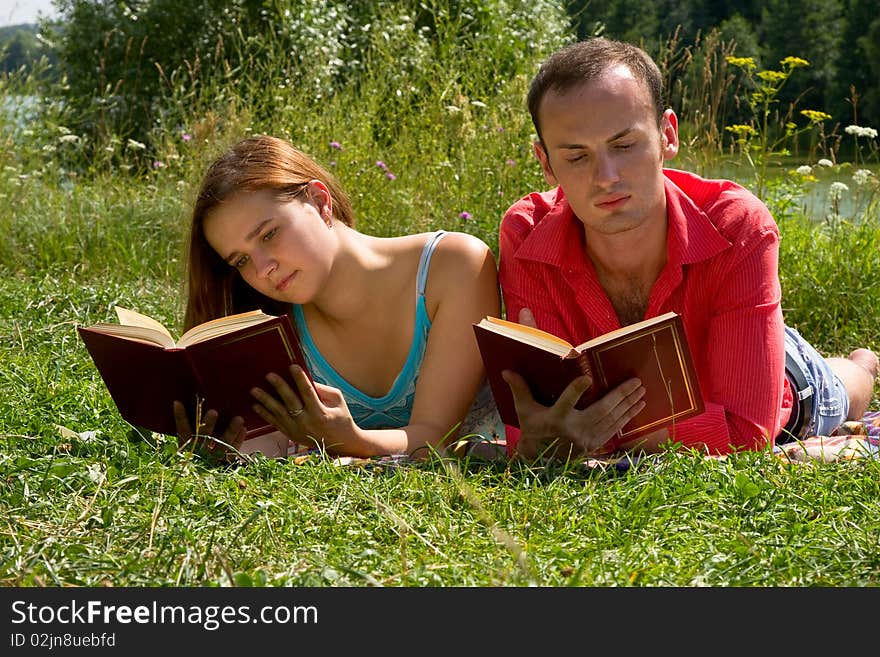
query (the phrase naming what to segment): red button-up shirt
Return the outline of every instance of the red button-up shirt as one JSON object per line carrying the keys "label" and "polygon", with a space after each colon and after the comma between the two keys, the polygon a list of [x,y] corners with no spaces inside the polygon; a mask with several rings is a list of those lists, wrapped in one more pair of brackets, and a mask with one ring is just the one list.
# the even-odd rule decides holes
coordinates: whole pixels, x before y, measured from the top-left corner
{"label": "red button-up shirt", "polygon": [[[779,230],[766,206],[747,190],[730,181],[705,179],[683,171],[665,169],[665,189],[667,205],[667,262],[651,289],[645,319],[673,310],[681,315],[707,409],[701,415],[676,424],[670,431],[672,440],[719,455],[737,449],[761,449],[772,442],[790,415],[792,396],[784,370],[784,343],[778,268]],[[585,233],[560,188],[528,195],[513,205],[504,216],[500,230],[499,276],[507,317],[515,322],[522,307],[531,308],[539,328],[578,344],[620,327],[619,319],[585,251]],[[508,448],[512,449],[520,434],[515,428],[507,427]]]}

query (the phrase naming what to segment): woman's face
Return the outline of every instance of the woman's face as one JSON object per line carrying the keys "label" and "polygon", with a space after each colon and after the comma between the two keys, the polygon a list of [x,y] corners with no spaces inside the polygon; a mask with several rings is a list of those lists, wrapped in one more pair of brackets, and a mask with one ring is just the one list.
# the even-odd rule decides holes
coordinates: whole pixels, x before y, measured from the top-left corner
{"label": "woman's face", "polygon": [[306,193],[293,200],[279,200],[275,192],[268,190],[239,192],[215,207],[204,219],[204,232],[209,245],[256,290],[278,301],[301,304],[311,301],[320,291],[330,272],[336,245],[331,229],[329,197],[323,184],[316,194]]}

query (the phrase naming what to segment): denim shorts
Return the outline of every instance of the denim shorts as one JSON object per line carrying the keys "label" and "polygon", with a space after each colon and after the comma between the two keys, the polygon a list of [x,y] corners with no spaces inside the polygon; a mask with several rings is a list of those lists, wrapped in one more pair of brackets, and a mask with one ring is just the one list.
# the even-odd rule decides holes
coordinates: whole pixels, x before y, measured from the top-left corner
{"label": "denim shorts", "polygon": [[[780,443],[815,435],[829,435],[846,420],[849,410],[849,399],[843,383],[831,369],[826,360],[793,328],[785,326],[785,348],[787,369],[786,373],[791,382],[799,380],[806,381],[806,388],[800,392],[793,384],[794,404],[803,406],[811,401],[812,410],[796,436],[782,431],[775,441]],[[788,372],[795,367],[800,372]]]}

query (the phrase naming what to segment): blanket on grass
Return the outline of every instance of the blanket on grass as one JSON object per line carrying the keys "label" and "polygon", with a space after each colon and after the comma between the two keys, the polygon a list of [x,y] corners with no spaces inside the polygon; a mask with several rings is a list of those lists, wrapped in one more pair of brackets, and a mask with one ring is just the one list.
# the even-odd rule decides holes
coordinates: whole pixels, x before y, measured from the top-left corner
{"label": "blanket on grass", "polygon": [[[832,436],[811,436],[802,440],[774,446],[772,454],[789,462],[821,462],[826,463],[863,458],[880,458],[880,411],[869,411],[858,421],[847,422]],[[478,437],[464,445],[464,455],[491,461],[507,460],[508,456],[503,442],[495,440],[482,440]],[[337,465],[393,466],[405,463],[409,460],[404,454],[369,459],[350,457],[338,457],[332,460]],[[612,468],[623,471],[636,464],[640,459],[630,454],[608,457],[586,459],[584,465],[603,469]],[[321,456],[317,450],[306,450],[293,448],[289,454],[297,464]]]}
{"label": "blanket on grass", "polygon": [[803,462],[813,461],[828,462],[861,458],[880,458],[880,411],[869,411],[858,421],[847,422],[831,436],[812,436],[802,440],[775,446],[773,451],[779,457],[790,461]]}

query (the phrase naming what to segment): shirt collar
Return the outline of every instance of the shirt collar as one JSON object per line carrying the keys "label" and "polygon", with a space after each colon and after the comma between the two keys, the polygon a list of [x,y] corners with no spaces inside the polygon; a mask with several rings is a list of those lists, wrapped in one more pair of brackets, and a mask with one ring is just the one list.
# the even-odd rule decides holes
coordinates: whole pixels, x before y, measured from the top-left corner
{"label": "shirt collar", "polygon": [[[666,168],[664,183],[667,205],[667,247],[669,251],[669,262],[680,265],[694,263],[710,258],[731,245],[720,233],[707,215],[671,178],[684,182],[698,179],[692,174]],[[551,209],[544,215],[521,245],[516,254],[517,258],[539,262],[555,267],[577,272],[588,267],[585,252],[584,235],[582,225],[573,212],[561,188],[557,186]]]}
{"label": "shirt collar", "polygon": [[[680,264],[690,264],[711,258],[732,245],[727,239],[723,237],[706,213],[692,197],[709,190],[709,185],[693,174],[672,169],[664,169],[664,184],[666,193],[668,226],[667,233],[667,245],[670,261],[676,261]],[[686,194],[675,181],[688,185],[689,190],[693,189],[692,195]]]}

